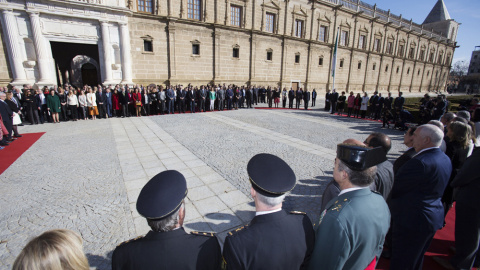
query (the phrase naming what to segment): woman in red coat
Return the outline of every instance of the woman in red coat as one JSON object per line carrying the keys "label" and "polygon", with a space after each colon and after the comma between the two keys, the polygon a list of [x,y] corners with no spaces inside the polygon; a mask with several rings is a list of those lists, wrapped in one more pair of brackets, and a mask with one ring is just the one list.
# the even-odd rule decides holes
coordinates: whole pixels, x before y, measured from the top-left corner
{"label": "woman in red coat", "polygon": [[142,101],[142,97],[139,88],[136,88],[134,94],[133,92],[133,97],[134,105],[136,109],[136,113],[137,117],[140,117],[141,115]]}
{"label": "woman in red coat", "polygon": [[119,99],[119,96],[118,91],[115,87],[112,97],[112,108],[114,113],[112,114],[116,117],[118,117],[118,111],[121,110]]}

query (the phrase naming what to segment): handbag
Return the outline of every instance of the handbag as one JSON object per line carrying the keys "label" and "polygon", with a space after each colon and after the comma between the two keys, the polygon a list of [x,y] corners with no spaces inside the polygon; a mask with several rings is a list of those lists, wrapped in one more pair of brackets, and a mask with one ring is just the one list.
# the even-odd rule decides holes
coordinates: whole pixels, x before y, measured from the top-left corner
{"label": "handbag", "polygon": [[137,106],[141,106],[141,102],[139,101],[137,101],[136,104]]}
{"label": "handbag", "polygon": [[14,114],[12,121],[13,123],[11,124],[16,125],[20,125],[22,122],[20,118],[19,114],[15,113]]}

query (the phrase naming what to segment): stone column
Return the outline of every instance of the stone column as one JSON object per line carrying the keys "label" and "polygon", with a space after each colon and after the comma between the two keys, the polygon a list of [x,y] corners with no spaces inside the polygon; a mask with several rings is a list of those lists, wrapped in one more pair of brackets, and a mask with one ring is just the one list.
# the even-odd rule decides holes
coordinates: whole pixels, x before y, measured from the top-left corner
{"label": "stone column", "polygon": [[19,45],[18,39],[19,35],[15,17],[12,10],[4,9],[2,11],[4,19],[4,25],[7,47],[11,62],[12,66],[12,70],[13,78],[12,85],[21,85],[26,83],[26,74],[23,65],[21,49]]}
{"label": "stone column", "polygon": [[102,36],[103,56],[104,61],[103,65],[105,70],[105,77],[103,81],[103,84],[107,85],[108,84],[113,84],[112,77],[112,55],[110,42],[109,37],[109,25],[107,21],[100,21],[101,27]]}
{"label": "stone column", "polygon": [[44,37],[41,30],[39,14],[38,12],[29,12],[31,26],[37,59],[37,65],[39,73],[38,83],[37,84],[41,85],[50,84],[54,84],[51,81],[49,60],[48,49],[45,43]]}
{"label": "stone column", "polygon": [[132,64],[130,48],[131,48],[130,42],[129,31],[128,26],[126,22],[121,22],[119,23],[120,29],[121,50],[122,60],[122,84],[126,84],[133,85],[132,78]]}

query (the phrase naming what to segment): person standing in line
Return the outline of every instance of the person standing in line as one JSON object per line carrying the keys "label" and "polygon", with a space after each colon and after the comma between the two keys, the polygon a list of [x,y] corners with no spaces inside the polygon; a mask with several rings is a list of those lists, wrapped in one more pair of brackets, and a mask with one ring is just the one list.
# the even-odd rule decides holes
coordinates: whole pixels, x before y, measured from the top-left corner
{"label": "person standing in line", "polygon": [[289,105],[289,109],[293,109],[293,105],[295,97],[295,92],[291,87],[290,90],[288,92]]}
{"label": "person standing in line", "polygon": [[31,90],[27,90],[25,93],[24,101],[25,107],[25,111],[32,126],[40,123],[40,121],[36,104],[35,97],[35,93],[33,89]]}
{"label": "person standing in line", "polygon": [[314,107],[315,107],[315,106],[317,95],[316,89],[314,88],[312,92],[312,105],[310,106]]}
{"label": "person standing in line", "polygon": [[189,86],[189,89],[187,93],[187,100],[188,100],[191,113],[195,113],[196,108],[195,101],[196,94],[194,88],[191,86]]}
{"label": "person standing in line", "polygon": [[308,105],[310,100],[311,94],[308,90],[309,89],[305,89],[305,92],[303,93],[304,105],[305,110],[308,110]]}
{"label": "person standing in line", "polygon": [[163,115],[165,114],[166,108],[166,93],[164,88],[162,87],[164,86],[160,86],[160,88],[158,94],[159,106],[160,114]]}
{"label": "person standing in line", "polygon": [[278,108],[280,100],[280,92],[278,88],[276,87],[275,86],[272,94],[273,97],[272,97],[274,101],[275,108]]}
{"label": "person standing in line", "polygon": [[361,113],[361,117],[363,120],[366,116],[367,111],[369,102],[369,98],[367,92],[365,92],[364,95],[361,100],[361,104],[360,109]]}
{"label": "person standing in line", "polygon": [[413,146],[417,154],[403,165],[395,175],[395,180],[391,193],[390,207],[392,215],[392,252],[390,270],[402,270],[407,269],[418,270],[422,269],[424,255],[428,248],[437,230],[443,227],[444,221],[444,210],[441,199],[452,171],[452,165],[450,159],[439,149],[444,135],[442,130],[436,126],[428,124],[417,127],[413,136]]}
{"label": "person standing in line", "polygon": [[71,118],[73,121],[77,121],[78,116],[77,115],[79,105],[77,96],[72,92],[74,91],[69,91],[67,98],[67,103],[71,114]]}
{"label": "person standing in line", "polygon": [[354,108],[355,102],[355,97],[353,91],[351,91],[349,96],[347,100],[347,116],[350,117],[351,117]]}
{"label": "person standing in line", "polygon": [[232,105],[234,94],[233,90],[229,87],[226,92],[227,108],[227,110],[231,110],[232,109]]}
{"label": "person standing in line", "polygon": [[345,106],[346,100],[345,92],[343,90],[341,94],[341,95],[338,99],[337,107],[338,115],[343,115]]}
{"label": "person standing in line", "polygon": [[142,96],[139,88],[136,88],[135,91],[132,96],[133,96],[133,99],[135,108],[136,116],[139,117],[141,116],[141,111],[143,106],[142,101]]}
{"label": "person standing in line", "polygon": [[88,87],[88,92],[86,96],[87,103],[89,114],[92,118],[92,120],[96,120],[96,116],[98,115],[97,103],[96,102],[96,97],[95,93],[92,92],[92,88],[90,87]]}
{"label": "person standing in line", "polygon": [[168,106],[167,111],[168,109],[168,114],[174,114],[174,106],[175,94],[173,88],[172,90],[172,86],[169,86],[167,91],[166,92],[166,97],[168,102]]}
{"label": "person standing in line", "polygon": [[205,105],[207,94],[205,89],[203,85],[202,85],[198,91],[198,97],[199,111],[202,112],[206,112],[206,108]]}
{"label": "person standing in line", "polygon": [[324,111],[330,112],[328,111],[330,111],[331,99],[331,95],[330,90],[326,90],[325,100],[325,104]]}
{"label": "person standing in line", "polygon": [[284,87],[282,91],[282,107],[285,108],[286,108],[287,96],[287,91],[285,87]]}
{"label": "person standing in line", "polygon": [[87,120],[87,101],[85,93],[85,90],[81,89],[79,94],[78,99],[80,109],[81,115],[82,113],[82,118],[83,120]]}
{"label": "person standing in line", "polygon": [[209,110],[213,112],[214,111],[214,107],[216,98],[216,92],[215,92],[213,87],[212,87],[209,92],[210,106]]}
{"label": "person standing in line", "polygon": [[59,118],[59,114],[61,111],[61,104],[58,95],[56,95],[55,91],[51,90],[49,96],[47,96],[47,104],[48,110],[52,117],[53,121],[53,123],[60,123]]}
{"label": "person standing in line", "polygon": [[331,114],[334,114],[337,110],[337,106],[338,96],[339,96],[337,91],[335,90],[337,89],[333,89],[333,90],[330,97],[331,107]]}
{"label": "person standing in line", "polygon": [[300,108],[300,104],[303,98],[303,93],[302,88],[298,88],[298,91],[297,89],[295,97],[296,101],[296,109],[299,109]]}
{"label": "person standing in line", "polygon": [[217,92],[218,104],[218,109],[221,111],[223,111],[225,106],[225,88],[223,87],[219,87]]}
{"label": "person standing in line", "polygon": [[105,107],[106,97],[104,90],[103,92],[103,87],[99,85],[98,90],[95,94],[96,98],[97,106],[99,113],[99,118],[106,118],[107,114],[106,113],[106,105]]}
{"label": "person standing in line", "polygon": [[67,112],[67,95],[62,87],[59,87],[58,90],[58,96],[60,100],[61,105],[60,120],[63,121],[68,121]]}

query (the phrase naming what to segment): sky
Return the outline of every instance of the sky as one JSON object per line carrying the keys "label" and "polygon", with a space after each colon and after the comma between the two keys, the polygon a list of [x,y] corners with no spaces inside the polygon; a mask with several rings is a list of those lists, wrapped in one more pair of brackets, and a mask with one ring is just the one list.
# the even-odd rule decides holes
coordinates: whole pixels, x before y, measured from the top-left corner
{"label": "sky", "polygon": [[[445,5],[449,13],[451,18],[460,23],[457,38],[457,46],[461,46],[455,50],[452,64],[458,61],[464,60],[470,62],[471,55],[476,46],[480,46],[480,0],[444,0]],[[425,19],[438,0],[397,0],[393,1],[389,0],[362,0],[362,1],[372,5],[376,3],[378,8],[385,10],[390,9],[391,13],[398,15],[402,14],[403,18],[408,19],[413,19],[414,23],[422,24]]]}

